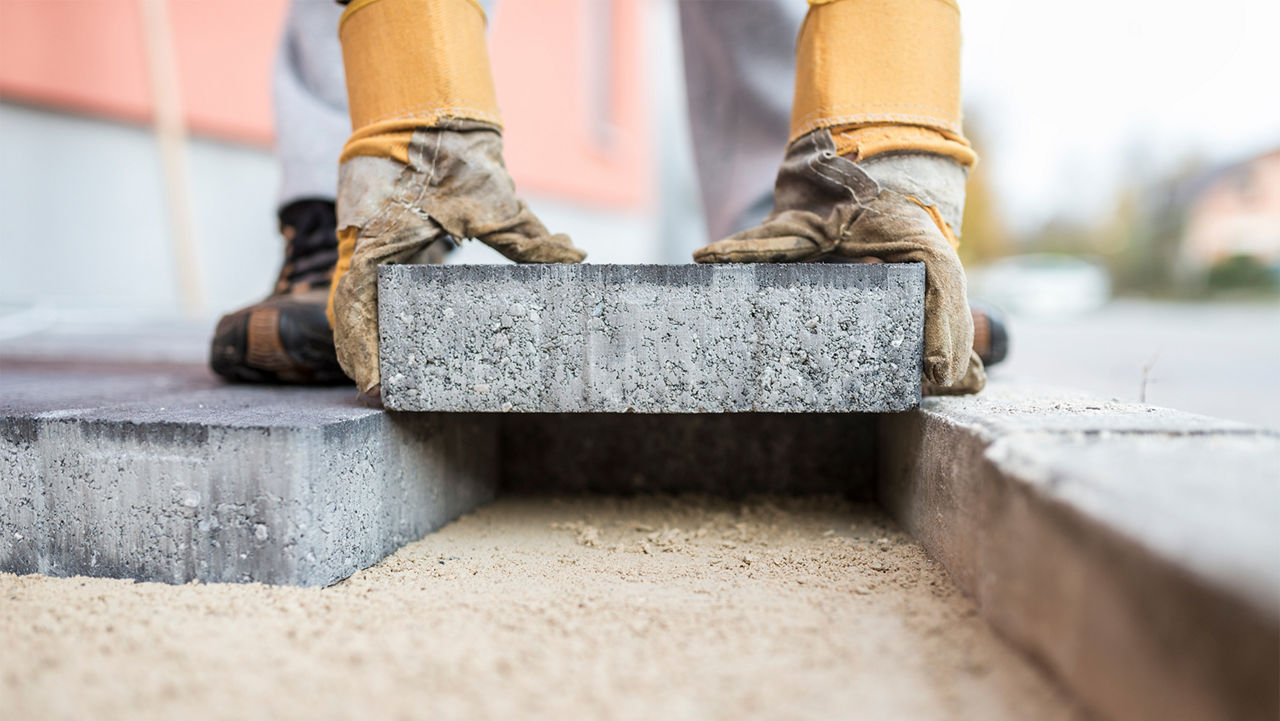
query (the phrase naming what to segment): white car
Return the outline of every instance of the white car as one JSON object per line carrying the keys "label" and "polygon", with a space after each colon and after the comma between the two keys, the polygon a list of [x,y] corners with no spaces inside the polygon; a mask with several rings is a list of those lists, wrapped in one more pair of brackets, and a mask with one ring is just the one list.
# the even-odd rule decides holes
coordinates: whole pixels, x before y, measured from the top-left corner
{"label": "white car", "polygon": [[969,273],[970,295],[1018,314],[1033,315],[1071,315],[1096,310],[1108,303],[1112,291],[1109,275],[1101,265],[1076,256],[1043,253],[1011,256],[975,269]]}

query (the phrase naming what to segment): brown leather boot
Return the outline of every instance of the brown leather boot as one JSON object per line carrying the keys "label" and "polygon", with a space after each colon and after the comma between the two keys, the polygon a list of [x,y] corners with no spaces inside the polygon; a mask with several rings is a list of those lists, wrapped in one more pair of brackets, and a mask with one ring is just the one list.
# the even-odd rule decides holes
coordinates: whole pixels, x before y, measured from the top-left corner
{"label": "brown leather boot", "polygon": [[211,345],[210,366],[217,373],[231,381],[298,384],[349,384],[336,359],[332,330],[325,315],[325,308],[337,256],[335,203],[325,200],[301,200],[285,206],[279,214],[281,232],[286,242],[285,259],[273,292],[263,301],[222,317],[217,325]]}
{"label": "brown leather boot", "polygon": [[975,331],[973,347],[987,368],[1002,362],[1008,355],[1009,339],[1007,325],[1004,315],[993,307],[971,300],[970,305],[973,318]]}

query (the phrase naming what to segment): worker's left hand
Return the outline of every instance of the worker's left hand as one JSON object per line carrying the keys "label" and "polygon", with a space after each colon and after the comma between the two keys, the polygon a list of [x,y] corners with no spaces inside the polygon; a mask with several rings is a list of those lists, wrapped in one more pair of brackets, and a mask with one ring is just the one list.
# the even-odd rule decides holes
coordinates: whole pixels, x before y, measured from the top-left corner
{"label": "worker's left hand", "polygon": [[[880,182],[861,165],[837,154],[830,132],[824,129],[805,134],[790,145],[776,180],[774,210],[761,225],[700,248],[693,254],[696,262],[798,262],[819,260],[829,255],[889,262],[924,262],[926,272],[923,373],[927,393],[977,393],[986,383],[981,361],[973,351],[973,322],[967,300],[965,274],[952,243],[950,229],[924,187],[913,187],[923,178],[923,185],[959,183],[959,195],[963,195],[964,171],[947,157],[915,153],[911,158],[874,158]],[[955,197],[955,187],[935,188],[939,196]]]}

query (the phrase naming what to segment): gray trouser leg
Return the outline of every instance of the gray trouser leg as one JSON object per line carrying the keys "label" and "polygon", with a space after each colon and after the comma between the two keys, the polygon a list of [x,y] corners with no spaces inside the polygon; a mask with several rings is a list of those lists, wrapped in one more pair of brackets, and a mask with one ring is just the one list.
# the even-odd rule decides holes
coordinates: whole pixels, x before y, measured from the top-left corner
{"label": "gray trouser leg", "polygon": [[[332,0],[292,0],[284,28],[274,73],[274,102],[277,155],[282,173],[279,203],[281,207],[293,201],[310,198],[334,199],[336,193],[339,155],[351,131],[341,48],[338,38],[338,22],[344,8]],[[481,5],[489,12],[495,0],[482,0]]]}
{"label": "gray trouser leg", "polygon": [[786,147],[794,84],[795,40],[808,5],[802,0],[680,0],[680,16],[691,131],[709,237],[713,241],[759,223],[772,207],[772,183]]}
{"label": "gray trouser leg", "polygon": [[342,147],[351,131],[347,103],[342,55],[337,33],[338,21],[343,8],[331,0],[293,0],[290,5],[276,62],[273,81],[277,157],[281,166],[280,207],[304,198],[333,199],[336,195],[338,160]]}

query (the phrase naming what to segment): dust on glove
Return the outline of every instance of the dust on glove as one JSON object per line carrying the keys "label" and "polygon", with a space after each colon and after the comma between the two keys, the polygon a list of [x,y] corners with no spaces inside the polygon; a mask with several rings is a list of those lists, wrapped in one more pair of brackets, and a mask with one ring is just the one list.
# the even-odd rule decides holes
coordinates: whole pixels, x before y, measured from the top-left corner
{"label": "dust on glove", "polygon": [[586,255],[563,234],[551,234],[515,193],[514,183],[503,164],[501,130],[485,44],[483,10],[472,0],[356,0],[343,13],[340,30],[354,132],[342,154],[337,201],[339,258],[327,309],[340,365],[362,392],[376,396],[380,381],[378,348],[377,267],[382,264],[424,262],[447,243],[476,238],[513,261],[523,263],[581,262]]}

